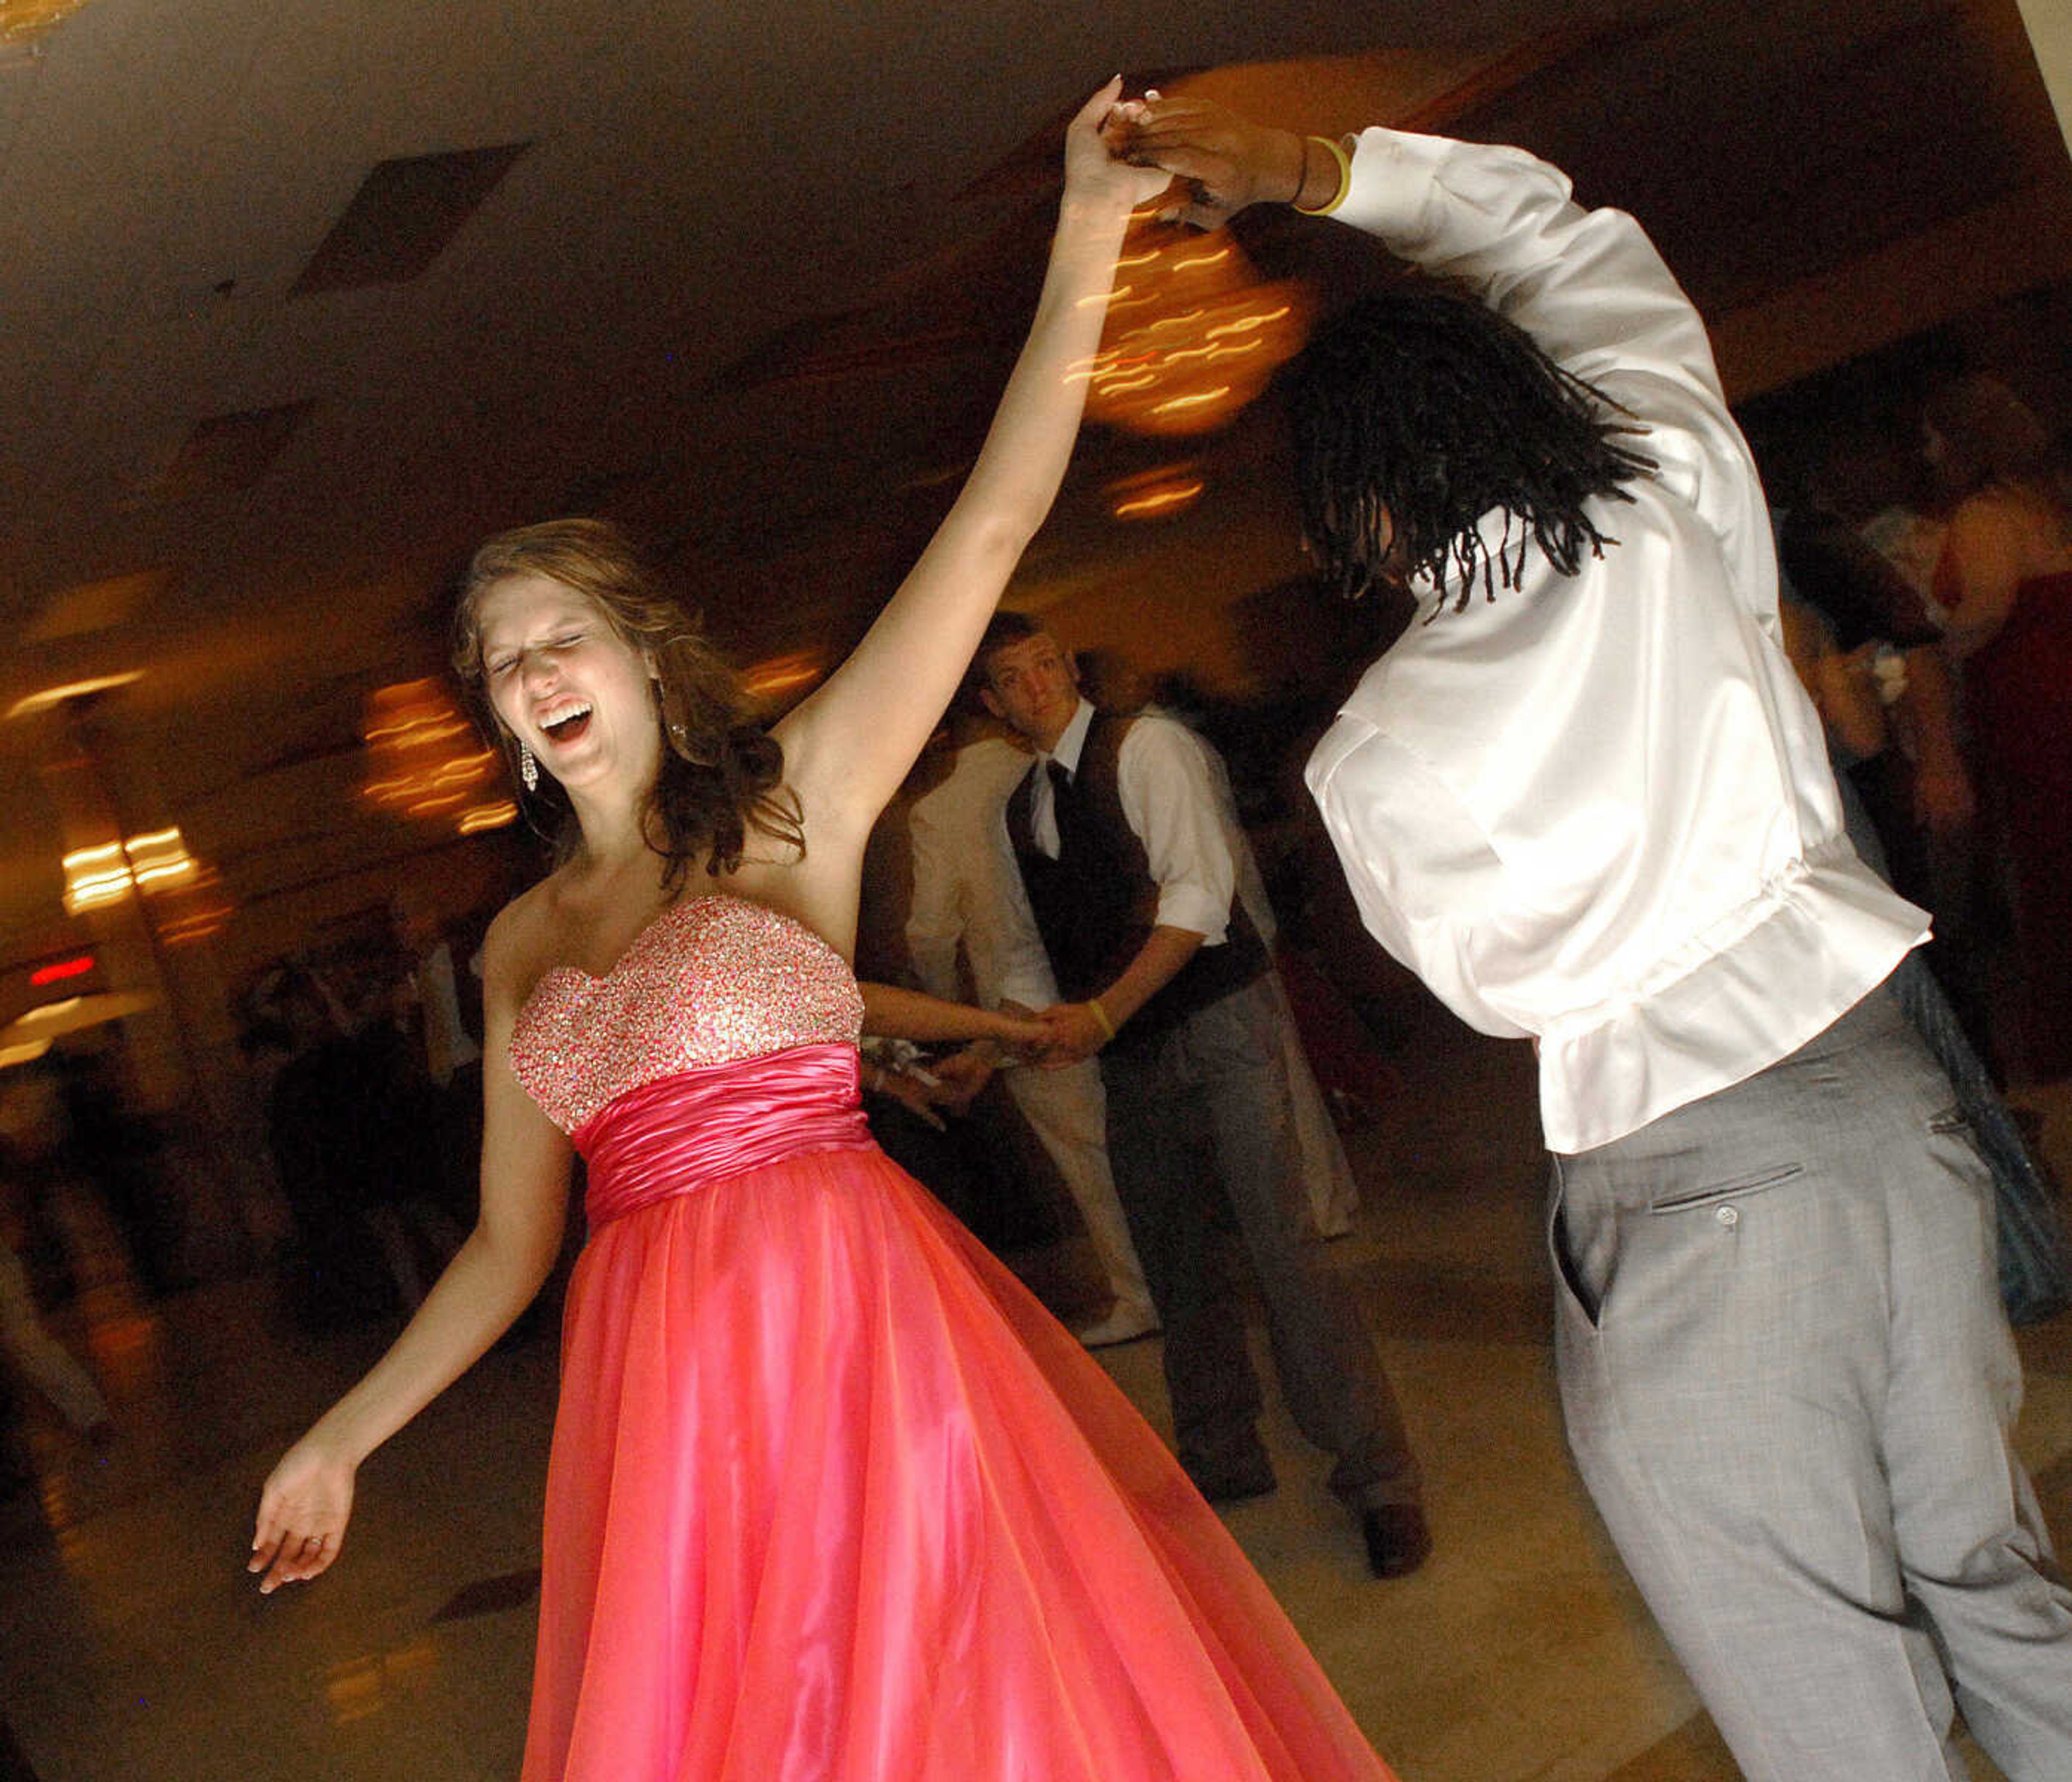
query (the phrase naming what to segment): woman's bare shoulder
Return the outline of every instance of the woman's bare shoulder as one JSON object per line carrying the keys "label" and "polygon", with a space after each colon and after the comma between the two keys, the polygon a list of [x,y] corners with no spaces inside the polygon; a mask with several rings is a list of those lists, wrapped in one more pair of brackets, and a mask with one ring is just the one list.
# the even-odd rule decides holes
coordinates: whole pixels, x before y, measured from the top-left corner
{"label": "woman's bare shoulder", "polygon": [[553,938],[552,876],[527,889],[504,906],[490,924],[484,939],[483,965],[485,987],[494,996],[520,1003],[551,962]]}

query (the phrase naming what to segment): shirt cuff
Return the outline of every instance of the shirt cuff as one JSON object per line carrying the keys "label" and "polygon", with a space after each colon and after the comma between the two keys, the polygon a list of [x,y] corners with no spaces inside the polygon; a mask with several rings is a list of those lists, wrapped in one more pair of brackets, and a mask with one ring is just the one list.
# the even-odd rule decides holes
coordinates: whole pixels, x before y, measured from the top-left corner
{"label": "shirt cuff", "polygon": [[1056,1000],[1054,991],[1033,977],[1018,976],[1010,973],[1004,978],[999,987],[993,1005],[996,1008],[1005,1003],[1012,1002],[1038,1012]]}
{"label": "shirt cuff", "polygon": [[1230,905],[1218,902],[1212,894],[1194,885],[1176,885],[1161,889],[1155,918],[1157,926],[1178,928],[1202,935],[1204,945],[1219,945],[1227,939]]}
{"label": "shirt cuff", "polygon": [[1392,248],[1413,248],[1432,232],[1431,200],[1440,160],[1456,146],[1446,138],[1375,127],[1361,131],[1355,141],[1348,189],[1334,216],[1336,220],[1384,238]]}

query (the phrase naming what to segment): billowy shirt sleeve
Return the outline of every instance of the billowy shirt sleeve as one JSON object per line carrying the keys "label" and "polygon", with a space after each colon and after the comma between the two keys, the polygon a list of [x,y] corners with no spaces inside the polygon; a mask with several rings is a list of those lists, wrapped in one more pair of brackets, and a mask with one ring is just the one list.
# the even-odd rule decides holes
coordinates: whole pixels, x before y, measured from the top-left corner
{"label": "billowy shirt sleeve", "polygon": [[1219,795],[1199,743],[1176,720],[1147,714],[1134,721],[1120,751],[1117,765],[1120,799],[1126,820],[1145,846],[1149,873],[1160,889],[1155,923],[1201,934],[1208,946],[1224,942],[1235,886],[1235,866],[1223,830]]}
{"label": "billowy shirt sleeve", "polygon": [[[1505,893],[1503,863],[1490,840],[1437,776],[1410,749],[1353,718],[1341,718],[1311,758],[1307,777],[1366,928],[1391,955],[1422,978],[1435,995],[1470,1026],[1503,1038],[1529,1037],[1536,1029],[1506,1012],[1478,981],[1471,940],[1475,919],[1502,905]],[[1361,770],[1341,775],[1338,766],[1357,753]],[[1398,871],[1402,861],[1415,861],[1415,872]]]}
{"label": "billowy shirt sleeve", "polygon": [[911,855],[912,891],[905,933],[910,959],[920,988],[944,1000],[956,1000],[959,992],[957,957],[966,922],[964,888],[959,869],[958,851],[931,812],[924,814],[922,800],[911,811],[908,828]]}

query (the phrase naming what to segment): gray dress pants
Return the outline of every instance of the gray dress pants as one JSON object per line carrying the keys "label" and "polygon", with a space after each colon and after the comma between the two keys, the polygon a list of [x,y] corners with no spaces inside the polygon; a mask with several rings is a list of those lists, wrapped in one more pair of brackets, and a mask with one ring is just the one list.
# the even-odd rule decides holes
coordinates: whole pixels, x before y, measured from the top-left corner
{"label": "gray dress pants", "polygon": [[1758,1782],[1942,1782],[1965,1775],[1949,1743],[1954,1697],[1976,1739],[2014,1782],[2072,1779],[2072,1602],[2010,1439],[2020,1398],[2019,1365],[1996,1289],[1992,1189],[1942,1074],[1883,989],[1786,1060],[1601,1148],[1556,1160],[1548,1226],[1557,1279],[1557,1360],[1570,1446],[1616,1545],[1745,1774]]}
{"label": "gray dress pants", "polygon": [[1112,1172],[1165,1332],[1165,1369],[1182,1464],[1207,1488],[1265,1463],[1255,1425],[1261,1396],[1247,1345],[1244,1298],[1223,1264],[1217,1183],[1227,1197],[1267,1308],[1274,1360],[1291,1412],[1306,1437],[1338,1458],[1330,1483],[1339,1496],[1367,1506],[1418,1501],[1420,1480],[1392,1390],[1349,1285],[1330,1266],[1309,1209],[1271,975],[1222,996],[1164,1034],[1143,1040],[1129,1035],[1101,1053]]}

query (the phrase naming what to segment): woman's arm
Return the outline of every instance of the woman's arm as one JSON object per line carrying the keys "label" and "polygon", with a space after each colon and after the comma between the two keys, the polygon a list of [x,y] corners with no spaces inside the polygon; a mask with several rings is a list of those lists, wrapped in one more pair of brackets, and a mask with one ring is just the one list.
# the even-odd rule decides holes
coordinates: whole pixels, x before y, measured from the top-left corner
{"label": "woman's arm", "polygon": [[1033,1019],[947,1000],[922,992],[886,983],[860,983],[865,1005],[863,1030],[866,1034],[922,1042],[992,1040],[1016,1049],[1041,1045],[1045,1037],[1043,1028]]}
{"label": "woman's arm", "polygon": [[262,1573],[261,1591],[318,1575],[336,1558],[350,1512],[358,1464],[481,1356],[535,1296],[558,1255],[565,1223],[570,1154],[568,1141],[528,1098],[510,1070],[508,1048],[517,1004],[499,923],[491,931],[486,963],[488,1039],[484,1070],[485,1125],[479,1216],[475,1227],[391,1349],[281,1460],[263,1488],[249,1570]]}
{"label": "woman's arm", "polygon": [[1087,385],[1075,371],[1098,350],[1116,254],[1133,207],[1161,189],[1165,176],[1112,160],[1100,132],[1120,92],[1119,80],[1102,88],[1075,117],[1067,132],[1065,193],[1050,261],[1032,326],[969,479],[921,557],[854,651],[827,683],[778,725],[790,782],[800,795],[810,826],[836,823],[861,836],[903,778],[954,692],[1013,570],[1053,502],[1075,438]]}

